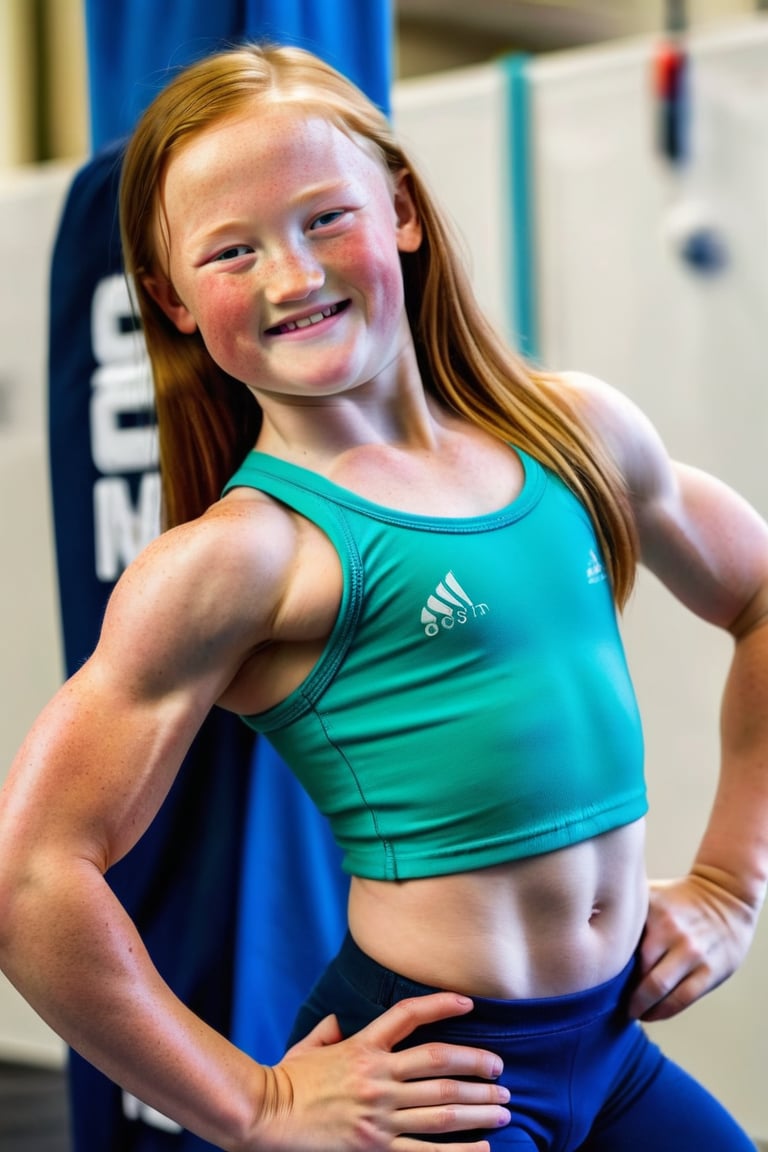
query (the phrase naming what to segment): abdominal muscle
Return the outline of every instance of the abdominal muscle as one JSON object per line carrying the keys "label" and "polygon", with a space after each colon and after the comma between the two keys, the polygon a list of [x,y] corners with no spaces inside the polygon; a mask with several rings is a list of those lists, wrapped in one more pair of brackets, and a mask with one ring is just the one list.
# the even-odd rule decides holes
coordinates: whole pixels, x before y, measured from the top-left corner
{"label": "abdominal muscle", "polygon": [[414,981],[468,995],[507,999],[524,999],[559,996],[593,987],[612,978],[625,967],[638,945],[646,917],[648,896],[644,859],[644,824],[639,821],[561,850],[479,870],[406,881],[380,881],[354,877],[350,888],[349,927],[355,942],[376,961]]}

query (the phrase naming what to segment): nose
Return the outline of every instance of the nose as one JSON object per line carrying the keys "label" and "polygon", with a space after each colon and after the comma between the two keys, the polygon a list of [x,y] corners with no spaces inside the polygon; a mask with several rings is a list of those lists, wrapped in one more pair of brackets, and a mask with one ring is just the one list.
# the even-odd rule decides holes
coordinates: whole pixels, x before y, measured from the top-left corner
{"label": "nose", "polygon": [[274,255],[267,270],[265,293],[268,301],[273,304],[304,300],[325,283],[325,270],[310,249],[306,246],[296,245],[282,250]]}

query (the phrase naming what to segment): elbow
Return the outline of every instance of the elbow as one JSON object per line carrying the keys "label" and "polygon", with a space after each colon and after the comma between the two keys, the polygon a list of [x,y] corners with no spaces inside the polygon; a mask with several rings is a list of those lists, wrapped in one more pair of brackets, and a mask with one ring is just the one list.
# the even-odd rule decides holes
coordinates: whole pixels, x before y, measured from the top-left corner
{"label": "elbow", "polygon": [[41,886],[40,866],[35,861],[36,854],[32,837],[22,832],[16,821],[12,823],[9,813],[0,807],[0,970],[6,972],[20,944],[29,935],[29,924],[34,915],[36,896]]}
{"label": "elbow", "polygon": [[727,626],[727,629],[737,641],[762,628],[768,623],[768,578],[760,587],[756,593],[750,597]]}
{"label": "elbow", "polygon": [[21,869],[15,859],[14,853],[7,848],[4,837],[0,837],[0,970],[5,970],[6,957],[13,943],[19,936],[19,922],[24,901],[24,891],[26,886]]}

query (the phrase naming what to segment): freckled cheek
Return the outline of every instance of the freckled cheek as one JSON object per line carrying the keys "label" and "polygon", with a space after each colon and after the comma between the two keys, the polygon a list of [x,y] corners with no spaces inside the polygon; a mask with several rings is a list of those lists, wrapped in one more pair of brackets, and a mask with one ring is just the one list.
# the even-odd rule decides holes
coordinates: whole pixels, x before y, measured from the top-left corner
{"label": "freckled cheek", "polygon": [[198,323],[205,342],[209,348],[235,346],[243,335],[251,335],[256,324],[254,313],[252,296],[248,293],[219,290],[215,287],[204,295],[198,314]]}
{"label": "freckled cheek", "polygon": [[404,309],[404,292],[401,274],[399,268],[380,278],[380,308],[384,317],[391,322],[398,321]]}
{"label": "freckled cheek", "polygon": [[344,275],[349,282],[360,286],[375,304],[380,313],[390,315],[399,315],[403,304],[403,284],[399,254],[394,246],[384,244],[378,248],[361,246],[360,250],[349,254],[350,258],[344,269]]}

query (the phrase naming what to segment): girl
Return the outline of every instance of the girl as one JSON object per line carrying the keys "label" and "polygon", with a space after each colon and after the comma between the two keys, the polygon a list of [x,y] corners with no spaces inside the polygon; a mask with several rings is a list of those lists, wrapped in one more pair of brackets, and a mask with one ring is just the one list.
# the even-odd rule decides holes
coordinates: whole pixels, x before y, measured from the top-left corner
{"label": "girl", "polygon": [[[714,1100],[650,1044],[637,1020],[670,1017],[723,981],[741,962],[754,930],[768,871],[768,629],[768,528],[754,511],[719,481],[671,461],[649,422],[615,390],[585,376],[535,372],[511,354],[479,314],[446,226],[383,116],[345,79],[307,52],[252,46],[215,56],[182,72],[144,114],[125,155],[121,201],[123,240],[154,368],[167,530],[124,574],[110,602],[97,651],[43,712],[15,761],[0,807],[0,959],[11,980],[68,1042],[137,1096],[222,1148],[282,1152],[458,1147],[574,1150],[752,1148],[750,1141]],[[272,741],[330,819],[351,876],[348,939],[307,1000],[284,1060],[262,1067],[195,1018],[165,987],[102,876],[151,822],[198,727],[214,704],[232,710]],[[734,636],[733,659],[723,701],[722,780],[691,873],[672,883],[649,886],[644,867],[645,792],[639,719],[616,623],[640,559],[694,612]]]}

